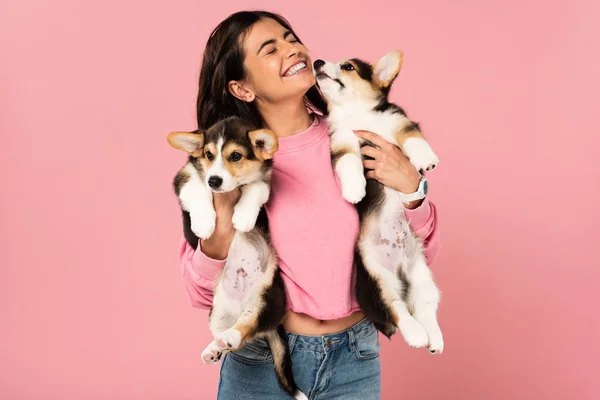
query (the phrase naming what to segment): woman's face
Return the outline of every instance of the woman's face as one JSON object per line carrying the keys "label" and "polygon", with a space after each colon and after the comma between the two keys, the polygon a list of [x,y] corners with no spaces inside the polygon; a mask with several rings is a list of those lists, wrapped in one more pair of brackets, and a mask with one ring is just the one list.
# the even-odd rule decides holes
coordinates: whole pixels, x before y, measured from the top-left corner
{"label": "woman's face", "polygon": [[290,100],[301,99],[305,94],[316,82],[312,69],[312,64],[306,47],[297,41],[296,37],[288,30],[272,19],[264,19],[254,24],[248,33],[243,44],[245,53],[245,67],[248,73],[246,78],[241,84],[251,95],[243,100],[252,101],[255,97],[260,102],[269,104]]}

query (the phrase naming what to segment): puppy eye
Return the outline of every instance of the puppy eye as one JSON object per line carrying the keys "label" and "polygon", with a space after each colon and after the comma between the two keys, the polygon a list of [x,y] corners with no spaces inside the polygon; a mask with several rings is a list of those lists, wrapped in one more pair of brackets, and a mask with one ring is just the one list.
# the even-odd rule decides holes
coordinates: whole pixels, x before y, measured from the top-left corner
{"label": "puppy eye", "polygon": [[237,162],[241,160],[243,155],[238,152],[234,152],[229,156],[230,161],[235,162]]}
{"label": "puppy eye", "polygon": [[341,70],[342,69],[346,71],[351,71],[355,69],[352,64],[345,64],[341,66]]}
{"label": "puppy eye", "polygon": [[206,158],[210,161],[212,161],[214,159],[214,155],[209,151],[208,150],[205,154]]}

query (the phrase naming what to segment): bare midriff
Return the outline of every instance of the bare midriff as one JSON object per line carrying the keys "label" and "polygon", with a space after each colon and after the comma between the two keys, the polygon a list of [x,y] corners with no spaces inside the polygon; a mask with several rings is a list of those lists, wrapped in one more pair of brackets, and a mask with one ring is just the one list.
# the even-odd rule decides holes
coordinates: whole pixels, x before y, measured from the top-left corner
{"label": "bare midriff", "polygon": [[288,310],[284,317],[283,324],[286,331],[301,335],[312,336],[320,336],[339,332],[347,329],[353,326],[365,318],[365,317],[363,312],[355,312],[348,316],[342,318],[330,320],[320,320],[312,317],[306,314],[298,313]]}

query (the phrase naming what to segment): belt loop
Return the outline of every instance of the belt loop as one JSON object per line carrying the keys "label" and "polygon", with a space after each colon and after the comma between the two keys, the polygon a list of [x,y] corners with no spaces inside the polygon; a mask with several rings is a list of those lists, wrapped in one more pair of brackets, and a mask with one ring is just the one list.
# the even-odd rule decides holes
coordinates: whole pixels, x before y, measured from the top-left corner
{"label": "belt loop", "polygon": [[349,346],[351,350],[352,351],[354,352],[356,348],[356,340],[355,333],[353,329],[350,329],[346,332],[348,333],[349,341]]}

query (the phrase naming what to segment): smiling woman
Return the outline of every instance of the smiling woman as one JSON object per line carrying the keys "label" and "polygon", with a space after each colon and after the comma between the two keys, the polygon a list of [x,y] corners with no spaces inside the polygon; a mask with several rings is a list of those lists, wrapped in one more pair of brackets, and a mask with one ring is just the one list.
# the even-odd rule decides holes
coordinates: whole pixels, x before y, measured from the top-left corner
{"label": "smiling woman", "polygon": [[269,18],[256,23],[247,34],[244,45],[246,56],[244,62],[247,73],[246,79],[242,82],[236,80],[229,83],[229,89],[232,95],[245,102],[252,102],[257,100],[259,104],[265,105],[293,100],[297,102],[299,93],[303,93],[315,84],[315,79],[307,65],[311,63],[306,47],[299,41],[293,32],[276,21]]}
{"label": "smiling woman", "polygon": [[[271,105],[286,105],[292,110],[298,110],[306,105],[323,113],[326,109],[326,105],[315,85],[316,81],[312,73],[311,62],[306,48],[283,17],[267,12],[255,11],[236,13],[221,23],[212,33],[206,46],[200,74],[199,90],[197,102],[198,114],[198,126],[206,128],[226,117],[234,115],[247,119],[258,126],[264,125],[266,117],[257,108],[272,109]],[[302,62],[305,67],[288,76],[291,67],[297,68]],[[308,114],[303,112],[301,124],[305,125],[309,120]]]}
{"label": "smiling woman", "polygon": [[[354,292],[354,250],[359,228],[359,218],[355,207],[344,199],[332,171],[327,124],[321,115],[327,115],[327,106],[317,87],[309,51],[286,20],[275,14],[259,11],[235,13],[219,24],[208,40],[201,69],[197,106],[198,128],[204,129],[227,117],[239,116],[259,127],[271,129],[278,136],[279,148],[274,157],[271,196],[265,206],[273,245],[276,249],[287,298],[284,322],[294,377],[301,391],[310,398],[378,399],[380,391],[380,370],[378,333],[372,322],[366,319],[357,302]],[[217,216],[217,224],[212,237],[189,244],[182,235],[180,254],[184,283],[193,306],[209,309],[212,303],[214,282],[218,280],[225,264],[242,262],[244,255],[227,253],[235,233],[231,220],[239,192],[214,193],[213,200]],[[228,353],[222,360],[218,399],[238,399],[243,392],[243,399],[278,399],[289,397],[279,386],[273,368],[273,357],[263,339],[249,341],[241,350]],[[436,207],[425,197],[410,204],[403,212],[424,244],[425,256],[431,264],[439,248]],[[375,155],[377,175],[394,187],[411,194],[418,186],[420,175],[400,152],[381,152]]]}

